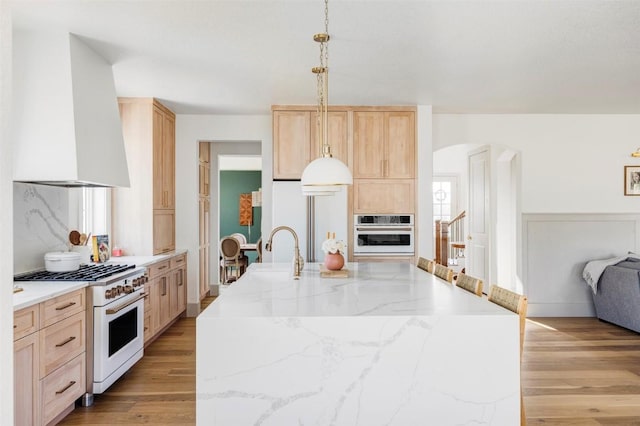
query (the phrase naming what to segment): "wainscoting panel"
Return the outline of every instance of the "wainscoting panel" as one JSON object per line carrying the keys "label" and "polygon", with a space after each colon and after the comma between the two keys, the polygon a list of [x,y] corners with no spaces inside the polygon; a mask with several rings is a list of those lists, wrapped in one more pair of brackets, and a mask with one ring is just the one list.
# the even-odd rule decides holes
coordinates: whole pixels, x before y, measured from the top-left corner
{"label": "wainscoting panel", "polygon": [[625,255],[630,251],[636,252],[639,246],[640,215],[620,214],[523,214],[523,284],[529,300],[528,316],[595,316],[591,290],[582,278],[582,272],[587,261]]}

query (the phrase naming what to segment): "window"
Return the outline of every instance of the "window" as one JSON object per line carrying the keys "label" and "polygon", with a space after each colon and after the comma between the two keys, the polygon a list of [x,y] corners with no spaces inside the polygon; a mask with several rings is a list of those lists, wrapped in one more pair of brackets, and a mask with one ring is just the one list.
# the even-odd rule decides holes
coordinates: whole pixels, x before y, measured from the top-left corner
{"label": "window", "polygon": [[436,219],[437,220],[449,221],[458,214],[457,209],[457,176],[433,176],[433,213],[434,227]]}
{"label": "window", "polygon": [[111,188],[82,188],[81,197],[79,204],[79,220],[81,228],[88,234],[90,232],[94,235],[99,235],[110,234],[111,204]]}

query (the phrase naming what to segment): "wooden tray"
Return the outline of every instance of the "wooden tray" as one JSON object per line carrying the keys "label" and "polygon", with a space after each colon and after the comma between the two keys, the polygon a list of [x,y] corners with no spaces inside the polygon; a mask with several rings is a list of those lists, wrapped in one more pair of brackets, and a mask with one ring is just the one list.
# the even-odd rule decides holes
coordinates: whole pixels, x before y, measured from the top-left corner
{"label": "wooden tray", "polygon": [[324,278],[345,278],[349,276],[349,272],[347,268],[343,268],[340,270],[329,270],[322,264],[319,265],[320,271],[320,276]]}

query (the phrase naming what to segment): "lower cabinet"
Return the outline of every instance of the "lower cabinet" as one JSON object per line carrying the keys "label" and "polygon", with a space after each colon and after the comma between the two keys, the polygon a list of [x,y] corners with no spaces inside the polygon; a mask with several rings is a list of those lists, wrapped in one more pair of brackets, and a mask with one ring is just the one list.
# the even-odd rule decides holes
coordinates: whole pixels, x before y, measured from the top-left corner
{"label": "lower cabinet", "polygon": [[14,407],[15,425],[44,425],[61,420],[69,411],[73,410],[75,401],[86,392],[86,337],[85,290],[81,289],[21,310],[14,313]]}
{"label": "lower cabinet", "polygon": [[41,424],[40,415],[40,406],[39,402],[40,396],[39,363],[39,345],[38,332],[14,341],[14,411],[15,425],[37,425]]}
{"label": "lower cabinet", "polygon": [[149,280],[145,286],[146,297],[145,302],[145,345],[158,336],[186,310],[187,292],[187,282],[186,278],[187,262],[186,254],[181,254],[148,266]]}

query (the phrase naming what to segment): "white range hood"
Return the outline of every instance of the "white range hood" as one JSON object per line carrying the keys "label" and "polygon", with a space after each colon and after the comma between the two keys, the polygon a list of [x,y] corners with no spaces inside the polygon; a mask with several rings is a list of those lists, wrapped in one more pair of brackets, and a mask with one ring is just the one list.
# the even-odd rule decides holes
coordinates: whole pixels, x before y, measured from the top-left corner
{"label": "white range hood", "polygon": [[13,109],[12,113],[14,164],[14,181],[72,187],[78,186],[129,187],[129,177],[119,112],[111,64],[80,40],[75,34],[61,33],[16,31],[13,35]]}

